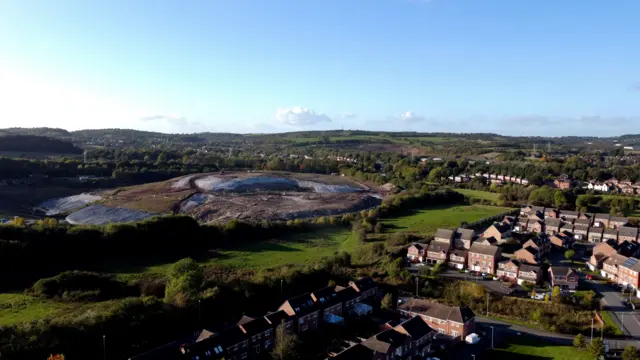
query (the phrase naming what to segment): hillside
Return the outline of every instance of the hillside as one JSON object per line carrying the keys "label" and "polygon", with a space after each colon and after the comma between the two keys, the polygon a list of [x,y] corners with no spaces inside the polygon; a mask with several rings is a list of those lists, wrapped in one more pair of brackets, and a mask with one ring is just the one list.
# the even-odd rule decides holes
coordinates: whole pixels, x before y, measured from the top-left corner
{"label": "hillside", "polygon": [[29,153],[33,152],[42,153],[69,154],[78,154],[82,153],[82,150],[71,143],[66,141],[41,136],[29,135],[0,135],[0,151],[13,152],[24,152]]}

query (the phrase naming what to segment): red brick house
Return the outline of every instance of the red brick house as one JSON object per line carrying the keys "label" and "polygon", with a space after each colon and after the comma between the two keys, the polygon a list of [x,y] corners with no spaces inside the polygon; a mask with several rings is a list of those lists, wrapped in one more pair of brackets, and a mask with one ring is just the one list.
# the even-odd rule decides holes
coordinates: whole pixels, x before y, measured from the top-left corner
{"label": "red brick house", "polygon": [[639,286],[640,261],[635,258],[629,258],[623,263],[618,266],[618,283],[624,286],[630,287],[637,290]]}
{"label": "red brick house", "polygon": [[389,329],[375,335],[361,344],[374,352],[372,359],[376,360],[389,359],[404,359],[410,356],[410,351],[411,337],[402,333],[398,332],[393,329]]}
{"label": "red brick house", "polygon": [[542,270],[539,266],[526,264],[521,264],[518,270],[518,274],[517,281],[518,285],[522,285],[525,282],[529,282],[535,284],[539,284],[542,280]]}
{"label": "red brick house", "polygon": [[544,217],[545,219],[554,218],[558,218],[559,214],[559,211],[555,209],[551,208],[546,208],[544,213]]}
{"label": "red brick house", "polygon": [[468,253],[466,250],[457,249],[452,251],[449,254],[448,266],[459,270],[464,269],[467,267],[467,263]]}
{"label": "red brick house", "polygon": [[561,227],[563,224],[562,220],[555,218],[547,218],[545,221],[545,233],[550,236],[551,236],[559,232]]}
{"label": "red brick house", "polygon": [[572,269],[568,267],[561,267],[551,266],[548,271],[549,271],[549,277],[552,287],[558,286],[560,289],[565,290],[573,291],[577,289],[579,281],[579,275]]}
{"label": "red brick house", "polygon": [[449,244],[450,247],[453,243],[453,240],[455,232],[453,230],[445,229],[438,229],[435,234],[434,237],[434,242]]}
{"label": "red brick house", "polygon": [[551,235],[550,241],[553,246],[557,248],[571,248],[575,242],[574,234],[565,230],[552,236]]}
{"label": "red brick house", "polygon": [[517,281],[518,275],[518,270],[520,266],[520,262],[517,260],[513,260],[509,259],[509,260],[500,261],[498,264],[498,268],[496,274],[500,279],[512,281],[514,282]]}
{"label": "red brick house", "polygon": [[540,258],[550,252],[551,248],[551,243],[548,237],[544,234],[539,235],[534,237],[530,239],[523,244],[523,248],[532,247],[536,249],[539,253]]}
{"label": "red brick house", "polygon": [[527,231],[529,232],[536,233],[543,233],[544,229],[544,223],[540,220],[535,220],[529,219],[527,227]]}
{"label": "red brick house", "polygon": [[471,245],[474,240],[476,235],[474,230],[470,229],[458,228],[455,233],[454,237],[455,247],[459,249],[464,249],[468,250],[471,246]]}
{"label": "red brick house", "polygon": [[475,331],[475,315],[471,309],[465,306],[459,307],[453,307],[437,303],[429,302],[419,299],[412,299],[399,306],[398,310],[402,313],[409,316],[419,316],[432,328],[441,334],[447,335],[459,341],[463,341],[465,337]]}
{"label": "red brick house", "polygon": [[410,245],[408,249],[407,250],[407,258],[410,262],[419,263],[424,262],[426,259],[426,251],[427,245],[425,244],[413,243],[415,244]]}
{"label": "red brick house", "polygon": [[565,221],[572,221],[579,218],[579,212],[575,211],[562,210],[560,211],[560,215],[559,217]]}
{"label": "red brick house", "polygon": [[430,245],[429,245],[427,249],[427,253],[426,262],[429,264],[443,263],[447,261],[448,255],[451,248],[450,243],[432,241]]}
{"label": "red brick house", "polygon": [[350,281],[349,286],[355,289],[360,295],[361,301],[366,301],[370,299],[375,299],[378,287],[376,283],[369,277],[364,277],[354,281]]}
{"label": "red brick house", "polygon": [[278,310],[282,310],[290,316],[295,317],[296,321],[296,330],[298,333],[302,333],[315,330],[319,328],[321,308],[317,303],[315,303],[309,293],[308,293],[288,299],[280,306]]}
{"label": "red brick house", "polygon": [[495,223],[491,226],[484,232],[483,237],[493,237],[499,242],[497,243],[501,243],[507,238],[511,237],[511,229],[510,225],[503,223]]}
{"label": "red brick house", "polygon": [[394,327],[394,330],[400,333],[407,335],[411,338],[410,348],[411,352],[410,356],[413,358],[422,359],[426,357],[430,346],[432,342],[431,339],[438,333],[432,328],[431,328],[423,318],[419,316],[415,316]]}
{"label": "red brick house", "polygon": [[529,264],[536,265],[540,260],[540,256],[538,250],[532,247],[524,247],[514,252],[514,255],[517,259]]}
{"label": "red brick house", "polygon": [[474,243],[468,253],[467,265],[470,270],[491,274],[496,274],[496,266],[501,256],[501,251],[499,247],[495,246],[490,246]]}
{"label": "red brick house", "polygon": [[249,339],[250,353],[256,356],[261,353],[268,353],[273,348],[275,335],[274,332],[274,326],[263,317],[254,319],[246,316],[244,316],[237,324],[244,333]]}

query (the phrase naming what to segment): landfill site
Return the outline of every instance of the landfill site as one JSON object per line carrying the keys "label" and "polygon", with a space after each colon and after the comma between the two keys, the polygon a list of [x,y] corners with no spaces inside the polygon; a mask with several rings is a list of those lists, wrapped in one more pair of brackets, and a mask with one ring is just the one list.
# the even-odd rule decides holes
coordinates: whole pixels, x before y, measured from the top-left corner
{"label": "landfill site", "polygon": [[48,215],[62,217],[70,224],[91,224],[98,225],[138,221],[154,216],[165,214],[188,214],[203,223],[224,222],[233,219],[252,221],[270,220],[279,221],[347,213],[375,207],[381,203],[382,197],[368,187],[338,176],[268,172],[237,172],[233,173],[195,174],[166,181],[92,193],[85,193],[57,199],[52,199],[40,204],[39,209]]}

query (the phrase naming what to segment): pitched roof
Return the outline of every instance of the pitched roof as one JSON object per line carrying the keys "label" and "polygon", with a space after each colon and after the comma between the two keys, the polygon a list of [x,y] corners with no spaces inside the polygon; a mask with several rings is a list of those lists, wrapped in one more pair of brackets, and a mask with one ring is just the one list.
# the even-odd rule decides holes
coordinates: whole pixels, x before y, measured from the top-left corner
{"label": "pitched roof", "polygon": [[519,271],[524,272],[535,272],[537,273],[541,271],[541,268],[538,266],[526,264],[522,264],[519,269]]}
{"label": "pitched roof", "polygon": [[364,277],[355,281],[349,282],[355,285],[359,291],[359,292],[366,291],[373,288],[377,287],[376,283],[369,277]]}
{"label": "pitched roof", "polygon": [[374,336],[375,339],[384,343],[388,344],[394,348],[398,348],[398,347],[402,346],[409,341],[410,341],[410,337],[397,331],[394,329],[390,329],[382,332]]}
{"label": "pitched roof", "polygon": [[435,238],[439,238],[450,239],[453,237],[454,233],[454,231],[449,229],[438,229],[435,234],[434,237]]}
{"label": "pitched roof", "polygon": [[304,293],[306,294],[299,295],[288,299],[287,301],[291,307],[298,316],[307,314],[319,310],[319,306],[314,302],[309,293]]}
{"label": "pitched roof", "polygon": [[508,224],[504,223],[495,223],[491,226],[494,227],[499,233],[503,234],[511,230],[511,228]]}
{"label": "pitched roof", "polygon": [[264,317],[269,323],[275,325],[279,325],[283,322],[287,322],[292,320],[292,318],[285,312],[282,310],[281,310],[265,315]]}
{"label": "pitched roof", "polygon": [[405,332],[411,336],[414,341],[422,338],[434,330],[419,316],[416,316],[402,323],[395,327],[397,329],[402,328]]}
{"label": "pitched roof", "polygon": [[400,305],[399,309],[416,313],[420,313],[430,317],[442,320],[449,320],[460,323],[464,323],[476,316],[471,309],[465,306],[459,307],[453,307],[442,304],[427,301],[419,299],[412,299],[401,305]]}
{"label": "pitched roof", "polygon": [[336,286],[336,291],[342,302],[346,302],[354,299],[360,296],[358,292],[352,287],[347,287],[345,288]]}
{"label": "pitched roof", "polygon": [[334,286],[328,286],[326,287],[312,292],[312,298],[317,302],[323,307],[325,308],[342,302],[342,297],[338,295],[336,291]]}
{"label": "pitched roof", "polygon": [[638,233],[638,228],[632,227],[623,226],[619,228],[619,235],[621,236],[632,237],[636,237],[637,239]]}
{"label": "pitched roof", "polygon": [[602,235],[604,230],[604,228],[600,227],[590,227],[589,230],[589,234],[591,234],[593,233]]}
{"label": "pitched roof", "polygon": [[483,237],[479,238],[473,245],[492,246],[497,243],[497,239],[494,237],[493,236],[486,238],[487,237]]}
{"label": "pitched roof", "polygon": [[456,236],[457,236],[462,240],[469,240],[469,241],[473,240],[473,238],[475,234],[474,230],[470,229],[458,228],[456,231]]}
{"label": "pitched roof", "polygon": [[[235,325],[225,329],[218,334],[221,344],[226,347],[235,345],[243,341],[247,340],[246,334],[241,330],[239,326]],[[208,340],[203,340],[206,341]]]}
{"label": "pitched roof", "polygon": [[544,213],[545,209],[545,207],[537,206],[532,206],[531,208],[533,212],[537,212]]}
{"label": "pitched roof", "polygon": [[260,334],[274,327],[275,326],[271,324],[264,318],[259,318],[241,325],[240,326],[244,333],[249,336]]}
{"label": "pitched roof", "polygon": [[357,344],[349,348],[348,348],[332,357],[330,359],[343,360],[371,360],[373,357],[373,351],[367,347],[361,344]]}
{"label": "pitched roof", "polygon": [[528,247],[524,247],[516,251],[516,253],[518,252],[525,251],[529,253],[534,256],[538,254],[539,250],[531,246],[526,246]]}
{"label": "pitched roof", "polygon": [[505,264],[503,265],[511,264],[517,267],[520,267],[520,261],[519,261],[516,259],[506,259],[508,260],[500,261],[499,264]]}
{"label": "pitched roof", "polygon": [[466,259],[468,253],[467,250],[459,249],[455,249],[450,253],[459,257],[462,257]]}
{"label": "pitched roof", "polygon": [[[604,264],[606,264],[610,266],[619,265],[623,264],[628,258],[625,256],[616,253],[612,253],[608,258],[604,260]],[[604,257],[604,254],[600,254],[598,255],[603,255]]]}
{"label": "pitched roof", "polygon": [[609,220],[611,216],[609,215],[611,214],[600,213],[596,213],[595,215],[595,219],[600,220]]}
{"label": "pitched roof", "polygon": [[625,223],[625,224],[629,222],[629,218],[627,217],[625,217],[611,216],[610,219],[611,222],[616,222]]}
{"label": "pitched roof", "polygon": [[203,329],[199,335],[195,342],[198,342],[206,339],[214,335],[214,333],[208,330],[204,329]]}
{"label": "pitched roof", "polygon": [[569,267],[552,266],[548,269],[553,273],[554,276],[567,276],[573,273],[574,273],[573,269]]}
{"label": "pitched roof", "polygon": [[547,218],[545,221],[545,225],[548,227],[560,227],[563,223],[564,222],[560,219],[556,218]]}
{"label": "pitched roof", "polygon": [[236,325],[242,325],[252,321],[256,319],[245,315],[243,315],[241,319],[238,321]]}
{"label": "pitched roof", "polygon": [[422,250],[426,247],[425,246],[424,244],[417,243],[413,243],[409,246],[411,247],[412,246],[416,247],[418,250]]}
{"label": "pitched roof", "polygon": [[490,255],[496,257],[498,253],[501,250],[496,246],[489,246],[481,244],[475,243],[473,244],[472,244],[469,250],[469,253],[476,253],[486,255]]}
{"label": "pitched roof", "polygon": [[437,242],[433,241],[429,246],[427,250],[429,252],[448,252],[450,249],[450,244]]}
{"label": "pitched roof", "polygon": [[604,230],[604,234],[607,235],[613,235],[617,236],[618,235],[618,231],[614,229],[610,229],[608,228]]}
{"label": "pitched roof", "polygon": [[587,227],[591,225],[591,220],[589,219],[576,219],[574,222],[574,223],[577,227],[579,225],[581,226],[585,226]]}
{"label": "pitched roof", "polygon": [[391,348],[390,344],[376,339],[377,338],[370,338],[362,343],[362,345],[373,351],[374,353],[378,353],[387,354]]}
{"label": "pitched roof", "polygon": [[560,212],[560,216],[566,216],[575,217],[579,216],[579,212],[575,211],[561,210]]}

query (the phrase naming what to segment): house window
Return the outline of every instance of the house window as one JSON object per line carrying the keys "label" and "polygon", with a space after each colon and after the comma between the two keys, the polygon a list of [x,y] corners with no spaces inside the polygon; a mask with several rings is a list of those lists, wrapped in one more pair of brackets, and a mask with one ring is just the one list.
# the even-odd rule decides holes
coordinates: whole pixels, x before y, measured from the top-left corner
{"label": "house window", "polygon": [[307,330],[308,328],[308,326],[307,325],[303,325],[300,327],[300,331],[303,332]]}
{"label": "house window", "polygon": [[267,349],[271,347],[272,343],[272,341],[270,340],[266,340],[268,341],[265,341],[264,345],[265,349]]}
{"label": "house window", "polygon": [[254,345],[254,350],[256,353],[260,353],[260,345],[256,345],[255,347]]}
{"label": "house window", "polygon": [[242,359],[246,359],[248,356],[248,355],[246,352],[242,354],[240,358]]}
{"label": "house window", "polygon": [[452,331],[452,336],[457,337],[459,336],[459,333],[456,331]]}

